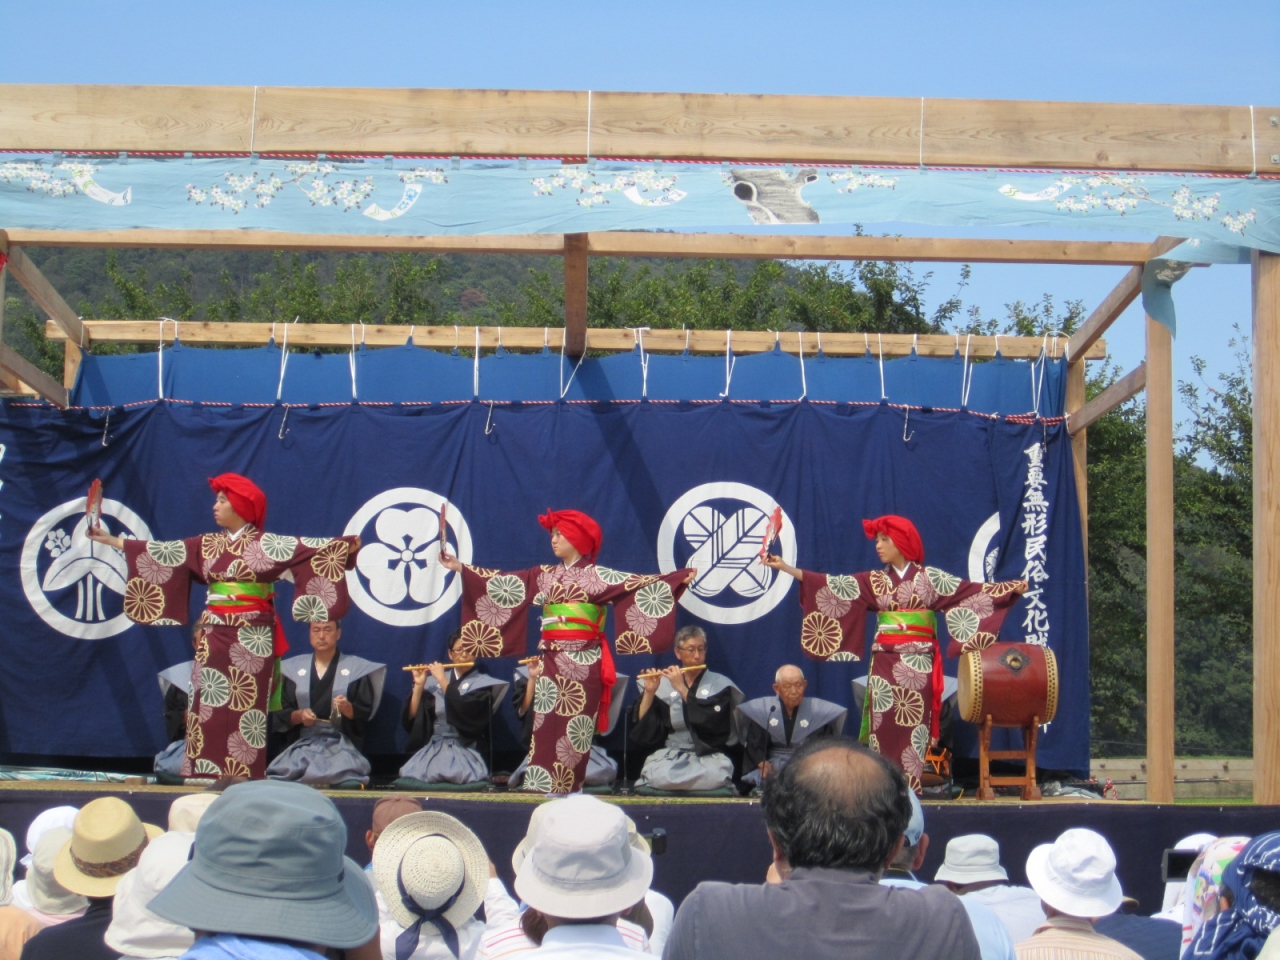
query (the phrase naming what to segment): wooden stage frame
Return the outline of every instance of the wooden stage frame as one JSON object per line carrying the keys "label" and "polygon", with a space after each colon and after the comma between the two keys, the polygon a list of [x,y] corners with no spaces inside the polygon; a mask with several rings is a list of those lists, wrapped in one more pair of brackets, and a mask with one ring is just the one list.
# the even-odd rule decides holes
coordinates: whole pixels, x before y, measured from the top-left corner
{"label": "wooden stage frame", "polygon": [[[18,151],[459,156],[685,160],[1227,173],[1280,172],[1280,107],[1259,107],[554,91],[0,85],[0,149]],[[589,349],[631,349],[631,331],[587,329],[588,258],[614,256],[1111,264],[1130,268],[1063,349],[1069,363],[1067,403],[1087,551],[1086,427],[1108,411],[1144,391],[1147,411],[1147,756],[1149,801],[1173,801],[1174,738],[1173,393],[1171,334],[1147,317],[1145,362],[1086,403],[1084,362],[1106,353],[1100,337],[1139,295],[1142,265],[1180,242],[1162,237],[1150,243],[642,233],[451,237],[352,237],[248,231],[29,231],[0,223],[0,249],[10,260],[0,275],[0,325],[6,274],[11,274],[49,318],[51,335],[66,341],[64,380],[61,384],[0,343],[0,388],[30,389],[65,407],[81,355],[96,341],[158,339],[157,321],[81,321],[25,254],[28,248],[59,246],[526,253],[564,257],[566,322],[555,341],[574,357]],[[1268,602],[1280,592],[1280,254],[1253,253],[1254,540],[1253,717],[1256,804],[1280,804],[1280,621],[1269,615]],[[823,351],[906,353],[912,338],[846,336],[824,335]],[[243,324],[236,332],[211,324],[182,324],[187,342],[263,342],[265,324]],[[503,336],[507,346],[551,344],[550,331],[483,330],[482,347]],[[415,342],[451,347],[456,334],[453,327],[417,328]],[[1043,341],[1000,337],[1005,356],[1037,355]],[[691,350],[722,353],[725,332],[691,333]],[[775,335],[737,333],[732,344],[739,351],[772,348]],[[290,330],[293,342],[321,343],[346,328]],[[644,333],[647,350],[674,349],[671,330]],[[816,350],[816,336],[781,335],[783,349]],[[952,337],[919,338],[922,351],[952,352]],[[370,328],[374,342],[403,342],[401,330]],[[974,356],[992,355],[990,338],[975,338]]]}

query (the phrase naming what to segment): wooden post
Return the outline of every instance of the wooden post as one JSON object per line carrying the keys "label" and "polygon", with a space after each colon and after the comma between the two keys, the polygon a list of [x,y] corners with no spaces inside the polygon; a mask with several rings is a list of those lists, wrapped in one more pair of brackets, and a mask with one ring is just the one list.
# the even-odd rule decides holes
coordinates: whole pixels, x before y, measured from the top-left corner
{"label": "wooden post", "polygon": [[1280,469],[1280,255],[1254,252],[1252,260],[1253,298],[1253,678],[1254,803],[1280,804],[1280,671],[1280,625],[1274,613],[1274,601],[1280,586]]}
{"label": "wooden post", "polygon": [[[1072,434],[1071,439],[1074,472],[1081,523],[1082,545],[1084,550],[1086,582],[1088,577],[1088,492],[1087,469],[1087,430],[1082,429]],[[1069,415],[1076,414],[1086,403],[1086,376],[1085,363],[1082,357],[1069,363],[1067,373],[1066,396],[1066,410]]]}
{"label": "wooden post", "polygon": [[68,339],[64,344],[64,360],[63,383],[68,390],[73,389],[83,356],[83,352],[79,346]]}
{"label": "wooden post", "polygon": [[1147,542],[1147,801],[1172,804],[1174,797],[1174,605],[1175,585],[1174,560],[1173,433],[1172,335],[1166,327],[1147,316],[1146,328]]}
{"label": "wooden post", "polygon": [[565,325],[565,354],[574,357],[581,357],[586,349],[589,237],[584,233],[564,235]]}

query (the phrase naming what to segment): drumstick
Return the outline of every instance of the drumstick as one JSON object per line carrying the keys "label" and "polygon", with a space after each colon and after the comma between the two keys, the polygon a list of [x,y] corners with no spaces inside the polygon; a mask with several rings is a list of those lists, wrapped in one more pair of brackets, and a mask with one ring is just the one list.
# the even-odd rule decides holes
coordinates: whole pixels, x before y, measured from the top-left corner
{"label": "drumstick", "polygon": [[[651,670],[637,673],[637,679],[643,679],[660,676],[664,675],[664,669],[659,668],[655,668]],[[686,666],[680,668],[680,672],[688,672],[705,669],[705,663],[700,665]]]}

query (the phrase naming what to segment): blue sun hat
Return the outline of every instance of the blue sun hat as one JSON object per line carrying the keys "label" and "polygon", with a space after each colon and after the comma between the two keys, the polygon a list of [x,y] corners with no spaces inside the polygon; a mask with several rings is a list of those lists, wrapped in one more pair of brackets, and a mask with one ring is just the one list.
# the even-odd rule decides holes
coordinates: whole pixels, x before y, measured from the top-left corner
{"label": "blue sun hat", "polygon": [[344,822],[333,802],[311,787],[291,782],[262,781],[232,785],[210,806],[198,824],[190,861],[149,904],[150,911],[169,921],[201,931],[288,940],[337,948],[353,948],[369,942],[378,931],[378,914],[373,890],[360,866],[343,855],[348,835]]}

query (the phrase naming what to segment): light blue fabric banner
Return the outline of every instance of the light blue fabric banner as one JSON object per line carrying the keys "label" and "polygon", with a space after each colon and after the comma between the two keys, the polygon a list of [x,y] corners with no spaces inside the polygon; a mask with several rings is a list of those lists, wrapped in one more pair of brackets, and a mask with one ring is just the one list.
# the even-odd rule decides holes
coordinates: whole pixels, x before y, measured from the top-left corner
{"label": "light blue fabric banner", "polygon": [[568,167],[557,161],[354,160],[238,158],[65,158],[55,154],[0,154],[0,228],[87,230],[122,229],[256,229],[308,233],[406,236],[553,233],[616,230],[740,230],[755,224],[835,224],[910,222],[943,225],[1072,226],[1152,237],[1161,234],[1189,239],[1170,258],[1203,262],[1239,262],[1241,247],[1280,252],[1280,179],[1194,175],[953,170],[899,168],[602,162]]}

